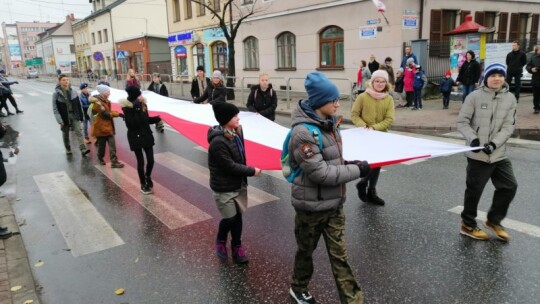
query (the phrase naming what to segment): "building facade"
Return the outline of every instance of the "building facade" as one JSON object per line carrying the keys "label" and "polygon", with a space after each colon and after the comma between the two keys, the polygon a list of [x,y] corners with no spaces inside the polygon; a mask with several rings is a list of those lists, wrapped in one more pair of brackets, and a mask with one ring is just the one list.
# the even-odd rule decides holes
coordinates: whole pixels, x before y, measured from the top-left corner
{"label": "building facade", "polygon": [[[176,80],[191,78],[195,74],[197,66],[202,65],[205,69],[206,74],[210,74],[214,70],[221,70],[226,76],[227,72],[227,55],[228,49],[226,40],[222,30],[218,26],[216,19],[212,17],[212,13],[207,9],[201,5],[188,0],[167,0],[167,19],[169,31],[168,42],[170,50],[171,66],[172,73]],[[214,8],[221,14],[223,7],[223,1],[213,1]],[[228,20],[228,15],[226,14],[224,19]]]}
{"label": "building facade", "polygon": [[19,75],[25,73],[25,62],[38,57],[35,42],[39,39],[38,35],[47,30],[58,25],[57,23],[43,22],[17,22],[14,24],[10,24],[2,23],[2,28],[4,39],[4,56],[6,60],[4,63],[6,70],[11,73]]}
{"label": "building facade", "polygon": [[163,74],[171,74],[170,63],[167,41],[167,29],[166,8],[162,0],[148,0],[141,4],[140,1],[132,1],[128,0],[114,7],[111,11],[113,31],[116,53],[116,60],[115,64],[119,74],[126,74],[128,69],[133,68],[138,74],[150,74],[154,72],[159,72]]}
{"label": "building facade", "polygon": [[[458,26],[467,14],[471,14],[477,22],[487,27],[493,27],[495,31],[487,35],[487,40],[495,42],[521,40],[527,49],[538,42],[538,15],[540,8],[538,1],[524,1],[480,0],[476,1],[456,0],[452,2],[419,0],[384,1],[386,8],[385,14],[378,12],[372,1],[341,0],[271,1],[238,0],[233,12],[235,21],[254,8],[255,14],[244,20],[239,29],[235,42],[235,54],[237,86],[242,78],[249,78],[246,83],[254,82],[262,71],[269,73],[275,82],[289,80],[289,85],[294,89],[303,89],[303,79],[308,72],[316,70],[323,71],[344,90],[352,86],[362,60],[369,61],[370,55],[375,55],[377,61],[383,64],[385,57],[392,57],[395,70],[399,67],[403,54],[404,43],[423,41],[430,46],[427,50],[412,48],[425,63],[428,57],[437,57],[441,60],[440,69],[448,68],[449,48],[449,37],[444,34]],[[194,67],[204,61],[208,73],[219,65],[220,49],[225,50],[222,54],[226,59],[226,47],[212,47],[217,44],[226,46],[226,41],[219,34],[216,19],[211,19],[208,12],[204,13],[190,0],[168,0],[169,41],[173,69],[178,75],[185,74],[194,75]]]}
{"label": "building facade", "polygon": [[92,67],[92,55],[90,39],[90,33],[88,29],[88,20],[81,20],[83,21],[76,22],[72,24],[73,37],[75,48],[75,55],[79,74],[80,73],[86,73],[87,70]]}
{"label": "building facade", "polygon": [[90,69],[98,75],[110,75],[125,74],[127,69],[132,68],[141,73],[149,73],[153,66],[165,67],[165,62],[169,62],[168,52],[165,53],[163,49],[167,46],[166,41],[167,36],[166,9],[162,1],[158,0],[139,1],[129,0],[93,0],[93,13],[84,19],[74,24],[75,42],[77,53],[77,65],[85,70]]}
{"label": "building facade", "polygon": [[75,48],[73,39],[72,24],[75,20],[74,15],[68,15],[65,22],[38,35],[39,38],[36,42],[37,55],[43,59],[43,64],[41,68],[41,73],[54,74],[59,70],[65,74],[71,74],[72,72],[76,72]]}

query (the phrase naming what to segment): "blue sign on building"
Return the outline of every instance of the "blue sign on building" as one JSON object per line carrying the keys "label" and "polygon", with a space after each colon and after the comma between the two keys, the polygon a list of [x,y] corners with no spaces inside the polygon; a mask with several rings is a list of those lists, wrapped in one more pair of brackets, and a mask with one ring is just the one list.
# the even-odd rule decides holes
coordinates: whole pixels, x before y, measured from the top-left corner
{"label": "blue sign on building", "polygon": [[93,58],[94,60],[99,62],[100,61],[104,60],[104,56],[102,52],[97,51],[93,53]]}
{"label": "blue sign on building", "polygon": [[187,50],[184,46],[178,45],[180,46],[176,46],[174,50],[174,54],[175,58],[186,58],[187,56]]}
{"label": "blue sign on building", "polygon": [[126,58],[125,51],[116,51],[116,58],[119,60],[126,60]]}
{"label": "blue sign on building", "polygon": [[190,32],[185,32],[174,34],[168,36],[168,40],[169,46],[172,46],[184,44],[188,44],[192,41],[193,31],[188,31]]}

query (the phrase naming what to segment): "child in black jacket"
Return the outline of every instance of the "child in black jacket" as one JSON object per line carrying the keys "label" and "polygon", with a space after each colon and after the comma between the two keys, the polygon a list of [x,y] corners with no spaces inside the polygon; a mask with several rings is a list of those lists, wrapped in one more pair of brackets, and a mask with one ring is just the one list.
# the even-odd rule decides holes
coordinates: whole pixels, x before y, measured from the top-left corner
{"label": "child in black jacket", "polygon": [[452,88],[455,84],[455,83],[451,76],[451,71],[447,70],[445,74],[445,77],[441,79],[440,86],[440,92],[442,93],[443,97],[443,109],[448,109],[449,105],[450,96],[452,89]]}
{"label": "child in black jacket", "polygon": [[219,226],[215,248],[218,257],[225,262],[227,258],[227,249],[226,244],[228,235],[230,231],[233,262],[240,264],[248,263],[248,259],[241,243],[242,223],[242,213],[247,207],[247,176],[257,176],[261,173],[261,169],[246,165],[246,156],[242,131],[239,123],[238,108],[233,104],[222,102],[213,105],[214,116],[220,125],[211,127],[208,131],[208,140],[209,144],[208,155],[208,165],[210,172],[210,186],[213,192],[216,204],[222,217]]}

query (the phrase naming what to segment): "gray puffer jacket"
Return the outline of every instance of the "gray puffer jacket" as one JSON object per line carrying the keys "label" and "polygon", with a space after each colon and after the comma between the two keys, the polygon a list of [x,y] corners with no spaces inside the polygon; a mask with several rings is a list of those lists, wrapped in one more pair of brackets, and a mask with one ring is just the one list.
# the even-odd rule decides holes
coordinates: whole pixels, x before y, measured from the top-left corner
{"label": "gray puffer jacket", "polygon": [[[341,206],[346,200],[346,189],[345,184],[360,177],[360,171],[358,165],[344,165],[342,154],[342,141],[335,117],[325,120],[318,117],[313,110],[300,101],[292,114],[292,126],[293,130],[289,144],[291,167],[301,166],[302,173],[297,176],[292,184],[292,204],[295,209],[314,212],[334,210]],[[319,149],[318,141],[302,123],[308,123],[318,126],[321,131],[319,138],[323,144],[323,151]]]}
{"label": "gray puffer jacket", "polygon": [[488,163],[493,163],[501,160],[507,158],[506,151],[506,143],[513,133],[515,128],[516,118],[516,109],[517,103],[514,95],[509,92],[508,84],[504,84],[503,88],[496,92],[484,86],[483,86],[469,94],[461,108],[457,121],[457,129],[466,138],[466,144],[469,145],[474,139],[478,138],[481,146],[492,141],[497,146],[492,154],[488,155],[482,151],[477,153],[471,152],[467,152],[466,157]]}

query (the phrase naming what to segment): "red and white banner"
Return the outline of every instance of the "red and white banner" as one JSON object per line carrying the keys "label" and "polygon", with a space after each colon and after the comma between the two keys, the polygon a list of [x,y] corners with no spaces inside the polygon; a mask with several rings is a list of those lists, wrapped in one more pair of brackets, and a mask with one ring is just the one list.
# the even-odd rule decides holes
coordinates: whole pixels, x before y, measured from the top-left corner
{"label": "red and white banner", "polygon": [[[344,160],[367,160],[374,167],[386,166],[403,162],[414,159],[444,156],[467,151],[475,149],[465,146],[375,131],[371,131],[361,128],[353,128],[342,131]],[[147,98],[150,115],[160,115],[165,122],[190,140],[203,147],[208,148],[207,135],[209,127],[218,124],[214,117],[212,106],[208,104],[195,104],[191,102],[164,97],[152,92],[144,91],[143,95]],[[280,159],[282,146],[289,129],[282,126],[254,113],[240,111],[240,120],[244,133],[247,163],[265,170],[281,170]],[[121,98],[127,98],[127,92],[111,88],[111,94],[110,99],[114,109],[120,110],[118,102]]]}

